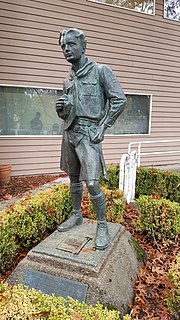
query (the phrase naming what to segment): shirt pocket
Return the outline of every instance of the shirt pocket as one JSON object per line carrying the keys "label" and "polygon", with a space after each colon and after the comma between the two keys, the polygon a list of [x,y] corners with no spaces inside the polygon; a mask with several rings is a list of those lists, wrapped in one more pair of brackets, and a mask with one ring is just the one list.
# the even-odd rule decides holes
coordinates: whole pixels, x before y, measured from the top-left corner
{"label": "shirt pocket", "polygon": [[97,92],[97,80],[93,80],[95,81],[83,81],[82,84],[83,82],[82,89],[82,95],[89,96],[95,96]]}

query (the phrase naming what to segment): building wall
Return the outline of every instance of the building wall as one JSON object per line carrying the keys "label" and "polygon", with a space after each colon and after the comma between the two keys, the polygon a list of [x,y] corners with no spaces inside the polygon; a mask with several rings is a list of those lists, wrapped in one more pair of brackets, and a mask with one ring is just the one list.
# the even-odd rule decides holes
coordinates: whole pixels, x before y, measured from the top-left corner
{"label": "building wall", "polygon": [[[75,27],[82,29],[86,34],[88,40],[87,55],[100,63],[106,63],[110,65],[120,81],[122,86],[126,93],[143,93],[152,94],[151,135],[111,136],[106,136],[103,147],[106,163],[119,162],[122,154],[127,152],[127,146],[130,141],[165,140],[180,139],[180,26],[180,22],[163,18],[163,0],[156,1],[155,15],[149,15],[133,11],[84,0],[19,0],[17,4],[12,0],[0,0],[0,85],[8,85],[57,88],[61,89],[63,80],[69,68],[58,45],[59,31],[66,28]],[[12,163],[13,175],[23,175],[45,173],[54,173],[59,171],[59,161],[61,137],[15,137],[0,137],[0,163]],[[142,157],[142,165],[154,165],[180,163],[180,153],[170,154]],[[180,142],[153,145],[146,145],[142,151],[163,151],[180,150]]]}

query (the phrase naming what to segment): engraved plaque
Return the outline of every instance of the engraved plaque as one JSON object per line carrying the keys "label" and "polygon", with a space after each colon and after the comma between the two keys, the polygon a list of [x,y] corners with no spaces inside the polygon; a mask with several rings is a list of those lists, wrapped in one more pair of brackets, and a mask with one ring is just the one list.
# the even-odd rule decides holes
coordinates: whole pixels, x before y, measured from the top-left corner
{"label": "engraved plaque", "polygon": [[24,282],[24,285],[28,286],[29,288],[33,288],[40,291],[45,294],[49,294],[50,295],[54,293],[56,297],[61,296],[65,298],[69,296],[81,302],[85,301],[88,285],[86,284],[81,283],[77,281],[71,280],[61,277],[50,275],[43,272],[35,271],[31,269],[30,269],[26,271]]}
{"label": "engraved plaque", "polygon": [[68,237],[59,243],[56,247],[56,249],[65,251],[70,252],[75,254],[79,254],[79,253],[82,249],[92,238],[90,237],[81,237],[81,239],[73,238]]}

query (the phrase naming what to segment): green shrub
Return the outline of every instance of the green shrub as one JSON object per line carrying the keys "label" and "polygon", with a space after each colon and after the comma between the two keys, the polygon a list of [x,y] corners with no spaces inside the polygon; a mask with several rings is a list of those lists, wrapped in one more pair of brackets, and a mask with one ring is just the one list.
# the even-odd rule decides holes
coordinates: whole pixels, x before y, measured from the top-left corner
{"label": "green shrub", "polygon": [[138,207],[139,213],[138,218],[136,222],[136,226],[138,230],[142,232],[146,232],[149,236],[154,238],[158,240],[164,240],[173,239],[179,234],[180,230],[180,204],[171,201],[163,198],[159,199],[154,199],[153,197],[145,196],[144,195],[139,197],[136,201]]}
{"label": "green shrub", "polygon": [[[157,194],[163,197],[172,200],[170,201],[180,202],[180,173],[170,172],[154,168],[138,167],[136,171],[136,186],[135,195],[137,199],[141,195],[148,195]],[[119,171],[120,169],[118,164],[112,164],[107,166],[107,170],[109,178],[109,182],[105,182],[101,175],[100,180],[100,184],[107,187],[109,189],[114,190],[118,189],[119,185]]]}
{"label": "green shrub", "polygon": [[151,196],[149,195],[157,194],[163,197],[172,200],[170,201],[180,202],[180,175],[179,173],[169,172],[154,168],[152,168],[138,167],[136,173],[136,187],[135,194],[136,198],[140,196],[141,195],[146,195]]}
{"label": "green shrub", "polygon": [[85,303],[81,303],[71,298],[63,299],[65,298],[46,295],[34,289],[23,289],[23,285],[14,286],[11,288],[6,284],[0,284],[0,293],[1,297],[0,302],[0,310],[1,320],[5,320],[10,319],[18,320],[22,319],[27,320],[35,319],[62,320],[80,319],[87,320],[119,320],[120,316],[119,311],[115,310],[109,310],[98,303],[95,307],[89,306]]}
{"label": "green shrub", "polygon": [[166,179],[167,193],[167,198],[171,200],[172,201],[180,202],[180,174],[179,174],[172,172],[171,173],[165,174]]}
{"label": "green shrub", "polygon": [[[125,212],[125,207],[126,203],[123,192],[117,189],[118,190],[111,190],[106,188],[108,187],[102,187],[102,191],[105,193],[106,203],[106,217],[108,222],[120,223],[122,218],[122,216]],[[96,215],[93,208],[91,201],[89,203],[89,209],[91,213],[91,218],[95,218],[96,220]]]}
{"label": "green shrub", "polygon": [[169,276],[173,285],[173,287],[169,290],[167,302],[168,309],[169,309],[175,320],[180,318],[180,254],[176,257],[176,261],[173,264],[171,269],[169,271]]}
{"label": "green shrub", "polygon": [[138,169],[137,167],[136,178],[136,197],[138,197],[141,195],[149,195],[149,196],[155,193],[161,195],[166,198],[167,195],[166,184],[164,177],[163,171],[153,168],[147,168],[139,167]]}
{"label": "green shrub", "polygon": [[107,166],[108,178],[109,179],[108,182],[105,182],[102,177],[102,174],[100,178],[100,183],[102,186],[106,186],[109,189],[114,190],[118,189],[119,185],[119,165],[115,164],[111,164]]}
{"label": "green shrub", "polygon": [[44,235],[46,231],[52,232],[61,222],[68,218],[72,208],[69,186],[63,185],[59,185],[39,192],[32,196],[29,195],[17,202],[13,205],[0,212],[1,221],[0,230],[2,240],[0,244],[0,272],[6,271],[12,264],[13,260],[16,255],[17,251],[20,247],[29,248],[40,241]]}
{"label": "green shrub", "polygon": [[12,266],[16,251],[18,248],[18,246],[15,241],[15,236],[16,235],[12,234],[10,227],[9,229],[8,226],[4,225],[0,227],[0,273],[7,270]]}

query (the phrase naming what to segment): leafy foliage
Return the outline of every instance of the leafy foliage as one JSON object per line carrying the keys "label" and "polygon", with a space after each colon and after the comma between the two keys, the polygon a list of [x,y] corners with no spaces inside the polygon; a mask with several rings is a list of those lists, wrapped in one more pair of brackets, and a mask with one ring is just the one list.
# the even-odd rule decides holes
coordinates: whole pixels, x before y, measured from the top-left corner
{"label": "leafy foliage", "polygon": [[157,240],[162,240],[166,241],[170,239],[174,239],[180,232],[180,204],[171,201],[166,199],[155,199],[152,197],[144,196],[140,196],[136,201],[139,211],[139,215],[136,224],[137,229],[142,232],[146,232],[149,236]]}
{"label": "leafy foliage", "polygon": [[71,298],[63,299],[65,298],[46,295],[34,289],[23,289],[23,285],[16,285],[11,288],[6,284],[0,284],[0,293],[1,297],[0,304],[0,308],[1,320],[10,319],[18,320],[21,319],[27,320],[30,319],[34,319],[38,320],[42,319],[57,320],[68,320],[72,319],[77,320],[83,319],[84,320],[119,320],[120,315],[118,311],[114,310],[109,310],[98,303],[95,307],[86,305],[85,302],[81,303]]}
{"label": "leafy foliage", "polygon": [[[111,190],[106,187],[102,187],[102,191],[105,193],[106,203],[106,218],[108,222],[120,223],[122,219],[122,216],[125,212],[125,204],[126,204],[123,191],[118,190]],[[89,210],[91,219],[92,218],[96,218],[96,215],[93,208],[91,201],[88,201],[89,205]]]}
{"label": "leafy foliage", "polygon": [[100,178],[100,183],[102,186],[106,186],[109,189],[114,190],[118,189],[119,183],[119,165],[115,164],[110,164],[107,168],[108,176],[108,180],[109,178],[108,182],[106,182],[104,181],[102,175]]}
{"label": "leafy foliage", "polygon": [[[180,202],[180,174],[178,173],[165,171],[158,169],[154,168],[138,167],[136,173],[136,193],[135,195],[137,199],[141,195],[146,195],[151,196],[149,195],[157,194],[163,197],[172,200],[170,201]],[[102,186],[107,186],[108,189],[114,190],[118,189],[119,185],[119,165],[115,164],[110,164],[107,168],[109,178],[109,182],[104,182],[102,176],[100,178],[100,182]]]}
{"label": "leafy foliage", "polygon": [[12,264],[14,258],[19,248],[28,248],[40,241],[45,234],[46,231],[53,231],[59,223],[68,218],[72,207],[69,186],[65,185],[58,185],[39,192],[32,196],[28,195],[13,205],[8,207],[0,213],[1,219],[0,231],[2,238],[0,245],[0,271],[2,272],[8,269]]}
{"label": "leafy foliage", "polygon": [[141,195],[146,195],[151,196],[149,195],[157,194],[163,197],[172,200],[170,201],[180,202],[180,174],[178,173],[173,172],[169,172],[154,168],[149,168],[139,167],[138,169],[137,167],[136,180],[136,197],[139,197]]}

